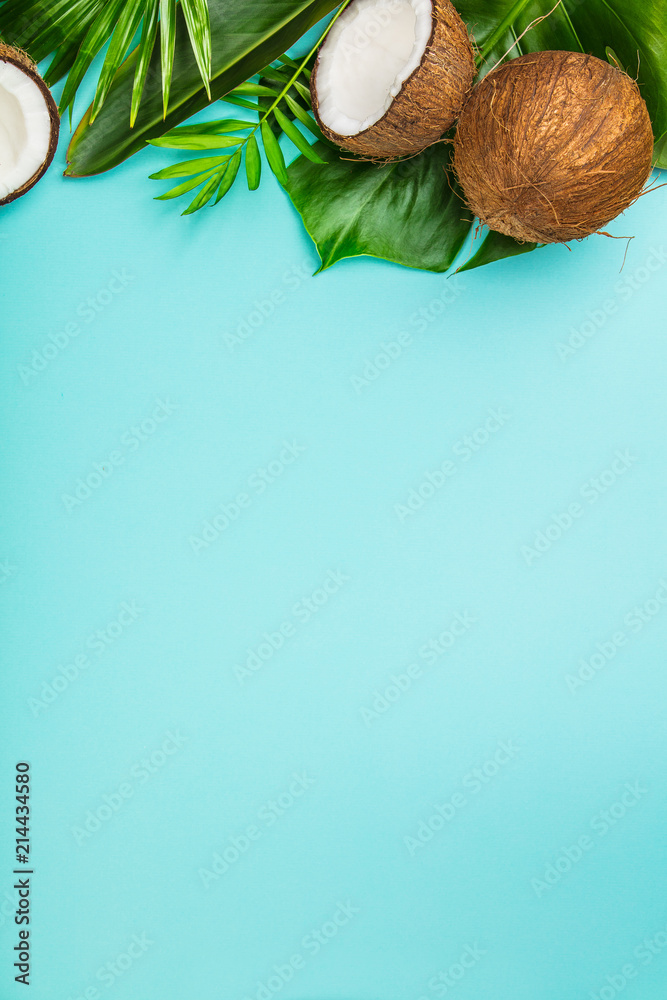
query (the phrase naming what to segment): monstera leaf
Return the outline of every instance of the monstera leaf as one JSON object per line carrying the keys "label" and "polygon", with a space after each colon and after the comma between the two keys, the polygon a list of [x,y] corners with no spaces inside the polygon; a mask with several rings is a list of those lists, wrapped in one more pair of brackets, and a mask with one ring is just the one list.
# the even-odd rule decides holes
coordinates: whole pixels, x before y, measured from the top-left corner
{"label": "monstera leaf", "polygon": [[311,160],[301,157],[290,168],[289,193],[320,253],[323,271],[340,259],[364,254],[379,257],[408,266],[442,272],[449,269],[466,239],[472,219],[456,187],[446,182],[449,154],[443,144],[434,145],[420,157],[379,167],[369,162],[346,162],[320,142],[315,149],[330,165],[319,167],[319,184],[312,186]]}
{"label": "monstera leaf", "polygon": [[654,163],[657,168],[667,169],[667,135],[665,135],[656,143],[655,150]]}
{"label": "monstera leaf", "polygon": [[[440,272],[455,246],[462,246],[462,207],[458,198],[448,198],[449,186],[442,167],[450,157],[428,151],[409,162],[421,179],[417,214],[411,199],[404,196],[405,176],[394,166],[372,167],[340,159],[328,167],[316,167],[301,157],[290,166],[288,191],[319,251],[325,268],[341,256],[370,254],[411,266]],[[587,52],[620,64],[638,82],[649,109],[656,139],[656,166],[667,167],[667,0],[566,0],[553,10],[555,0],[454,0],[477,43],[479,76],[485,75],[511,49],[511,58],[530,51],[557,49]],[[476,267],[535,249],[534,244],[522,244],[493,232],[475,241],[475,254],[463,267]],[[370,214],[378,221],[372,228],[361,221]],[[545,17],[521,38],[517,40],[533,21]]]}

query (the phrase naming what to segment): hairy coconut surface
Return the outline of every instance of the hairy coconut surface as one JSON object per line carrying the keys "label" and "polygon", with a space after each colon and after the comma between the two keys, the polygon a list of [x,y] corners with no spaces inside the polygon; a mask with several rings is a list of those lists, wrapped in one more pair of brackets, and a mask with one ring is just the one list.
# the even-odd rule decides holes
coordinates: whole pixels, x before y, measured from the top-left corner
{"label": "hairy coconut surface", "polygon": [[51,164],[57,148],[60,121],[55,101],[38,72],[37,67],[25,53],[0,42],[0,205],[7,204],[24,194],[37,183]]}
{"label": "hairy coconut surface", "polygon": [[455,141],[454,166],[470,208],[489,228],[521,240],[540,243],[569,242],[597,232],[636,201],[651,172],[653,136],[647,108],[636,84],[623,72],[596,57],[574,52],[546,51],[519,57],[489,74],[476,86],[461,115]]}
{"label": "hairy coconut surface", "polygon": [[323,132],[331,141],[357,154],[380,159],[416,153],[430,145],[454,124],[471,89],[475,71],[473,51],[465,25],[449,0],[354,0],[337,20],[322,46],[311,79],[312,102],[316,117]]}

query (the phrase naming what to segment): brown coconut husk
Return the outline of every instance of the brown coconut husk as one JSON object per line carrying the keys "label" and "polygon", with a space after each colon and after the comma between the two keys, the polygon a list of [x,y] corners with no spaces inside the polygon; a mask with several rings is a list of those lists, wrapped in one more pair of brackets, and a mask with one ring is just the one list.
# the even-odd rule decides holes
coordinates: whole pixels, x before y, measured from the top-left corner
{"label": "brown coconut husk", "polygon": [[474,54],[467,29],[450,0],[432,0],[432,32],[420,64],[407,80],[383,117],[367,129],[353,136],[338,135],[320,120],[317,90],[318,57],[311,78],[311,93],[313,110],[319,126],[329,140],[349,151],[374,160],[381,160],[418,153],[441,137],[456,121],[472,88],[475,72]]}
{"label": "brown coconut husk", "polygon": [[35,174],[20,187],[7,195],[4,199],[0,199],[0,207],[13,202],[35,186],[49,168],[57,150],[60,126],[60,118],[56,103],[49,89],[42,78],[34,61],[23,51],[8,45],[0,41],[0,62],[13,64],[38,85],[43,95],[49,113],[51,124],[50,138],[47,156]]}
{"label": "brown coconut husk", "polygon": [[654,141],[647,107],[635,82],[619,69],[591,55],[571,52],[547,51],[524,55],[494,70],[475,87],[461,115],[454,144],[454,167],[471,211],[491,229],[524,241],[543,243],[570,242],[599,231],[636,201],[650,175]]}

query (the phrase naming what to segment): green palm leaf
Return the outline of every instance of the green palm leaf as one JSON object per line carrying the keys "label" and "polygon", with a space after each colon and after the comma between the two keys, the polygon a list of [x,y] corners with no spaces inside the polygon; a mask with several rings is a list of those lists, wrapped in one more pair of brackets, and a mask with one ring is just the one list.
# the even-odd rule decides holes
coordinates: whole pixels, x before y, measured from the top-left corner
{"label": "green palm leaf", "polygon": [[[269,167],[284,188],[289,180],[285,159],[279,140],[282,134],[291,135],[300,150],[314,162],[323,163],[293,123],[296,118],[318,133],[317,127],[309,116],[309,111],[292,96],[300,93],[296,86],[300,75],[305,75],[308,58],[300,64],[282,62],[282,58],[261,70],[257,80],[247,81],[224,98],[225,103],[237,102],[239,93],[257,97],[257,103],[246,102],[257,118],[257,122],[229,119],[197,123],[176,128],[151,142],[154,146],[177,149],[208,150],[223,149],[236,145],[240,147],[233,157],[204,157],[171,165],[151,175],[151,179],[161,180],[191,176],[188,180],[160,196],[159,201],[175,198],[198,186],[203,188],[184,214],[192,214],[211,200],[202,193],[204,186],[210,189],[209,176],[217,177],[218,193],[214,205],[230,189],[236,177],[243,153],[246,157],[246,171],[249,189],[254,190],[259,186],[262,174],[258,138],[259,131]],[[287,114],[278,107],[284,101]]]}
{"label": "green palm leaf", "polygon": [[[215,173],[217,174],[217,168],[212,168],[211,170],[202,172],[197,174],[161,195],[157,196],[156,200],[171,200],[179,197],[186,193],[191,191],[205,182]],[[216,176],[216,187],[218,182]]]}
{"label": "green palm leaf", "polygon": [[204,185],[188,207],[182,214],[189,215],[197,211],[209,202],[217,190],[219,183],[217,176],[212,176]]}
{"label": "green palm leaf", "polygon": [[334,146],[331,142],[325,138],[319,127],[312,116],[296,101],[288,95],[285,99],[288,106],[296,118],[303,125],[320,141],[324,142],[330,146]]}
{"label": "green palm leaf", "polygon": [[185,150],[205,150],[237,146],[243,143],[243,139],[236,136],[222,136],[205,134],[199,135],[186,134],[179,135],[180,130],[176,130],[158,139],[152,140],[152,145],[161,147]]}
{"label": "green palm leaf", "polygon": [[122,8],[103,64],[91,110],[91,120],[94,120],[102,105],[110,87],[115,73],[127,50],[144,16],[144,0],[128,0]]}
{"label": "green palm leaf", "polygon": [[113,30],[116,19],[122,9],[124,0],[111,0],[96,19],[87,32],[80,47],[74,64],[68,75],[60,103],[60,110],[61,114],[68,108],[72,106],[77,90],[96,55],[108,40]]}
{"label": "green palm leaf", "polygon": [[139,46],[131,99],[130,128],[134,127],[138,113],[147,77],[151,56],[154,46],[158,28],[159,10],[159,0],[148,0],[144,17],[141,39]]}
{"label": "green palm leaf", "polygon": [[284,157],[278,141],[267,121],[261,123],[261,130],[262,140],[268,163],[272,171],[278,179],[282,186],[286,187],[288,182],[288,177]]}
{"label": "green palm leaf", "polygon": [[242,155],[239,149],[231,158],[228,162],[223,174],[214,204],[216,204],[226,195],[233,185],[238,173],[240,167]]}
{"label": "green palm leaf", "polygon": [[141,34],[136,53],[136,62],[129,109],[130,127],[135,127],[160,24],[161,80],[164,117],[167,113],[173,77],[176,39],[177,7],[181,7],[196,67],[209,97],[212,59],[212,39],[208,0],[34,0],[26,6],[21,0],[0,1],[0,36],[24,49],[38,62],[53,53],[53,59],[44,77],[50,87],[63,77],[67,78],[60,104],[61,113],[72,106],[77,92],[94,59],[109,41],[109,47],[104,60],[90,112],[91,123],[97,118],[106,100],[118,71],[127,58],[140,26]]}
{"label": "green palm leaf", "polygon": [[160,44],[162,71],[163,118],[167,116],[173,69],[175,50],[176,24],[176,0],[160,0]]}
{"label": "green palm leaf", "polygon": [[249,140],[246,147],[246,170],[248,186],[251,191],[257,189],[260,183],[262,164],[258,144],[254,133]]}
{"label": "green palm leaf", "polygon": [[290,119],[277,107],[275,113],[276,118],[282,130],[305,157],[315,164],[324,164],[326,163],[312,148],[306,139]]}
{"label": "green palm leaf", "polygon": [[[118,70],[102,109],[92,124],[88,112],[78,127],[68,152],[67,176],[82,176],[100,173],[115,166],[144,147],[146,143],[182,123],[209,103],[192,48],[181,3],[176,6],[176,50],[168,114],[165,121],[162,89],[160,85],[160,54],[157,42],[153,48],[140,109],[133,128],[129,127],[128,117],[139,52],[135,49]],[[336,0],[226,0],[207,0],[211,23],[212,52],[211,95],[213,99],[224,97],[270,63],[337,5]],[[240,96],[229,101],[257,113],[257,104]],[[0,31],[3,27],[2,10],[0,6]]]}
{"label": "green palm leaf", "polygon": [[211,46],[211,33],[209,12],[206,0],[181,0],[182,7],[193,51],[209,100],[211,99],[210,83],[212,55]]}
{"label": "green palm leaf", "polygon": [[155,173],[150,175],[150,179],[160,180],[186,176],[190,176],[194,173],[201,173],[208,170],[219,169],[223,163],[227,161],[227,157],[220,156],[218,157],[200,157],[196,159],[174,164]]}
{"label": "green palm leaf", "polygon": [[23,48],[29,48],[31,56],[37,61],[41,61],[70,38],[74,31],[78,36],[77,49],[92,21],[101,8],[100,0],[75,0],[71,2],[64,0],[57,0],[48,6],[43,0],[37,0],[27,7],[18,0],[9,0],[0,11],[0,29],[8,41]]}

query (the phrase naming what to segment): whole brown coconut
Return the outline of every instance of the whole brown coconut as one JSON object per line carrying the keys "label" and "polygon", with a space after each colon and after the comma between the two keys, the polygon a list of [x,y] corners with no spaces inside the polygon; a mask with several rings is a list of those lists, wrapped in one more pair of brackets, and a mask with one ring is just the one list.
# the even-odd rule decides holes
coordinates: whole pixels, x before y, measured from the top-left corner
{"label": "whole brown coconut", "polygon": [[22,51],[0,42],[0,206],[8,204],[25,194],[39,181],[51,164],[57,149],[60,121],[56,104],[35,63]]}
{"label": "whole brown coconut", "polygon": [[311,79],[312,103],[316,119],[327,138],[349,151],[375,160],[418,153],[441,137],[455,122],[471,90],[475,73],[474,56],[467,30],[454,6],[447,0],[354,0],[344,11],[323,43]]}
{"label": "whole brown coconut", "polygon": [[471,211],[491,229],[523,241],[553,243],[580,239],[600,230],[637,200],[651,172],[653,136],[647,108],[636,84],[622,71],[591,55],[557,51],[546,51],[522,56],[493,71],[475,87],[460,118],[455,141],[454,166]]}

